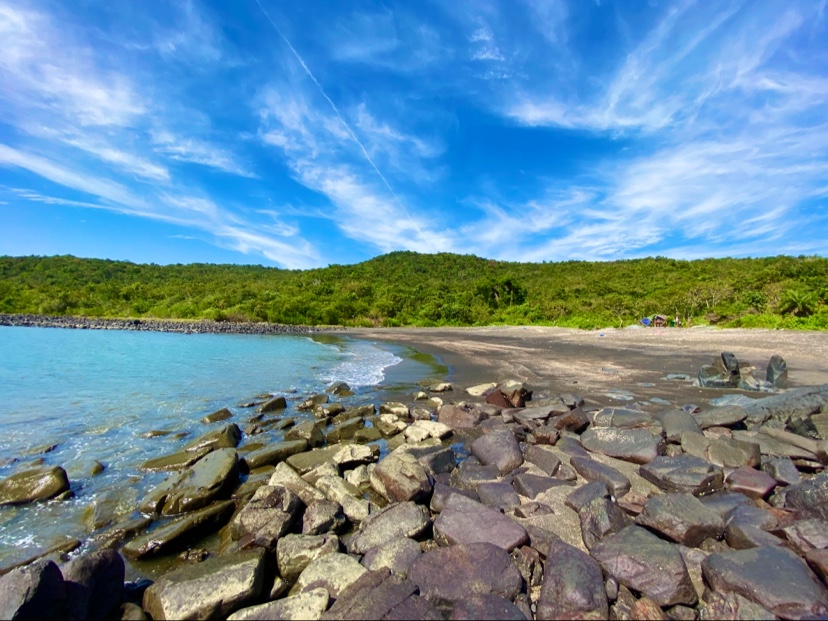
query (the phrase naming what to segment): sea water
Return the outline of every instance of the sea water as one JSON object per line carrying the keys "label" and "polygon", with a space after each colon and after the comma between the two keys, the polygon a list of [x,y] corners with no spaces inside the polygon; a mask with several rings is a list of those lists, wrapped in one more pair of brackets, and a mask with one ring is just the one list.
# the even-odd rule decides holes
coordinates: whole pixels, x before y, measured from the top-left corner
{"label": "sea water", "polygon": [[[97,498],[116,493],[127,507],[137,506],[138,499],[170,473],[145,473],[138,468],[146,460],[174,452],[199,435],[233,421],[243,427],[254,411],[239,406],[263,393],[286,395],[292,415],[300,398],[322,390],[333,381],[346,381],[356,394],[347,400],[353,403],[373,402],[396,391],[410,390],[416,378],[446,372],[444,367],[404,347],[369,342],[331,335],[278,335],[182,334],[105,330],[69,330],[44,328],[0,327],[0,479],[40,463],[62,466],[68,472],[74,499],[0,508],[0,569],[70,536],[82,539],[90,533],[89,514]],[[227,406],[235,416],[228,421],[206,425],[200,421],[206,414]],[[272,434],[247,438],[243,441],[280,441]],[[95,477],[90,472],[95,460],[103,463],[106,469]],[[169,435],[146,437],[149,431],[166,431]]]}

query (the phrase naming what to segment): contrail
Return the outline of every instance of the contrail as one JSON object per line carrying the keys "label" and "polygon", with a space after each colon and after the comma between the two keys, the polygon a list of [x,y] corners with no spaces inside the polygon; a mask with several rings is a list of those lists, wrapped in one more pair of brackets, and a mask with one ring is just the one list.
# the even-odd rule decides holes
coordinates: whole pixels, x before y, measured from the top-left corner
{"label": "contrail", "polygon": [[255,0],[260,10],[277,33],[286,44],[303,69],[306,74],[313,82],[320,93],[328,103],[352,139],[360,148],[364,157],[374,170],[405,214],[418,233],[423,233],[388,181],[378,168],[369,155],[365,147],[340,112],[338,108],[308,67],[301,56],[266,11],[259,0]]}

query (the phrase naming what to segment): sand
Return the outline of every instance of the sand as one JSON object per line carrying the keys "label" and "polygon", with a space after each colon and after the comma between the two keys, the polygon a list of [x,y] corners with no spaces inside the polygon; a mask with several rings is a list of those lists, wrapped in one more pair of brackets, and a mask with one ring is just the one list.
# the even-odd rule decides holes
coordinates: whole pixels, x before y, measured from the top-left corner
{"label": "sand", "polygon": [[690,382],[664,379],[666,374],[686,374],[695,378],[701,365],[709,364],[724,351],[733,352],[741,362],[752,365],[757,378],[764,379],[767,362],[773,354],[780,354],[788,363],[790,386],[828,384],[828,333],[780,330],[696,328],[610,328],[592,331],[534,326],[520,327],[497,326],[472,328],[390,328],[347,330],[348,336],[370,340],[396,342],[439,357],[451,370],[450,380],[460,389],[479,383],[515,379],[523,381],[537,390],[551,393],[574,392],[608,406],[657,397],[678,405],[692,403],[703,405],[724,394],[738,393],[758,397],[766,395],[735,390],[704,389],[694,386]]}

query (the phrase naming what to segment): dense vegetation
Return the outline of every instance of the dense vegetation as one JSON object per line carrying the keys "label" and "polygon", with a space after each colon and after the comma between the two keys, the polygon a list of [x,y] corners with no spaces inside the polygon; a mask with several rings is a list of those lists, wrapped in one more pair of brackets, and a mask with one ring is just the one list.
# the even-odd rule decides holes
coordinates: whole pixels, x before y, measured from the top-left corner
{"label": "dense vegetation", "polygon": [[654,313],[680,317],[684,325],[711,323],[729,326],[828,329],[828,259],[816,257],[786,257],[684,261],[658,257],[614,262],[510,263],[452,254],[423,255],[409,252],[395,252],[355,265],[338,265],[302,271],[250,266],[197,264],[160,266],[71,257],[0,257],[0,312],[116,317],[203,318],[219,320],[359,326],[541,324],[589,328],[627,325]]}

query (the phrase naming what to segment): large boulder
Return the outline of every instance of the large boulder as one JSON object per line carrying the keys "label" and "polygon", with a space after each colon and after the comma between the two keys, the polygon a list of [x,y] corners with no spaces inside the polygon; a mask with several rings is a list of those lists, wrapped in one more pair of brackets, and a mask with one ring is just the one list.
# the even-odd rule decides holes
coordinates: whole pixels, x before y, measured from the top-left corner
{"label": "large boulder", "polygon": [[0,618],[17,621],[58,618],[62,616],[66,593],[65,583],[60,570],[52,560],[40,559],[30,564],[13,570],[0,578]]}
{"label": "large boulder", "polygon": [[121,605],[124,586],[125,568],[124,560],[116,550],[104,549],[82,555],[71,560],[63,566],[62,570],[67,596],[66,616],[72,619],[84,619],[97,620],[106,618]]}
{"label": "large boulder", "polygon": [[215,557],[194,565],[185,565],[161,577],[146,590],[143,597],[143,609],[156,620],[171,619],[223,619],[235,611],[257,602],[264,591],[266,567],[266,551],[261,548],[223,556]]}
{"label": "large boulder", "polygon": [[668,493],[650,498],[637,519],[638,523],[655,531],[678,543],[691,547],[698,547],[706,539],[719,539],[724,531],[725,524],[721,517],[714,511],[703,504],[698,498],[688,493]]}
{"label": "large boulder", "polygon": [[304,506],[300,499],[288,489],[280,486],[268,486],[260,487],[249,502],[236,514],[230,524],[230,534],[233,539],[237,540],[245,536],[252,536],[256,545],[270,549],[275,549],[278,539],[285,535],[296,520]]}
{"label": "large boulder", "polygon": [[588,450],[594,453],[598,453],[639,464],[646,464],[659,456],[662,446],[661,436],[655,436],[649,431],[645,429],[621,429],[610,427],[590,427],[581,436],[581,444]]}
{"label": "large boulder", "polygon": [[426,502],[432,491],[432,479],[414,455],[408,452],[396,450],[378,463],[371,474],[370,479],[372,487],[390,502],[401,502],[405,501]]}
{"label": "large boulder", "polygon": [[692,606],[697,603],[698,597],[691,580],[686,566],[677,546],[662,540],[645,529],[638,526],[630,526],[617,533],[606,537],[591,550],[592,556],[599,562],[606,573],[616,578],[620,584],[650,597],[661,606],[670,606],[678,604]]}
{"label": "large boulder", "polygon": [[70,486],[68,478],[64,469],[60,467],[43,467],[26,470],[10,476],[0,482],[0,506],[27,504],[34,501],[51,499],[69,490]]}
{"label": "large boulder", "polygon": [[639,474],[646,480],[669,492],[687,492],[697,496],[713,492],[722,489],[724,477],[722,469],[709,463],[703,459],[691,455],[683,454],[674,457],[662,456],[656,458],[647,464],[640,467]]}
{"label": "large boulder", "polygon": [[783,619],[816,618],[828,616],[828,590],[795,553],[782,547],[772,546],[709,555],[702,563],[702,569],[705,580],[716,591],[725,593],[734,592],[760,605]]}
{"label": "large boulder", "polygon": [[499,511],[459,494],[452,494],[448,498],[442,511],[434,523],[434,536],[436,541],[442,545],[451,546],[459,544],[468,544],[487,542],[508,551],[528,542],[528,535],[522,526]]}
{"label": "large boulder", "polygon": [[360,528],[351,541],[351,550],[358,554],[364,554],[371,549],[393,540],[406,537],[415,538],[421,535],[430,524],[428,512],[424,506],[408,501],[390,505],[378,513],[370,516],[362,523]]}
{"label": "large boulder", "polygon": [[482,436],[475,440],[470,447],[471,452],[482,465],[493,465],[497,467],[501,474],[505,474],[520,466],[523,462],[523,457],[519,444],[513,434],[509,431],[496,431]]}
{"label": "large boulder", "polygon": [[549,546],[546,555],[547,559],[540,596],[537,606],[536,620],[570,619],[596,620],[608,618],[608,604],[602,572],[600,565],[586,553],[555,538]]}
{"label": "large boulder", "polygon": [[231,448],[221,448],[213,451],[202,458],[191,467],[170,477],[155,488],[142,500],[139,507],[143,512],[167,515],[173,515],[195,510],[206,506],[215,500],[229,497],[232,490],[238,482],[239,473],[238,458],[235,450]]}

